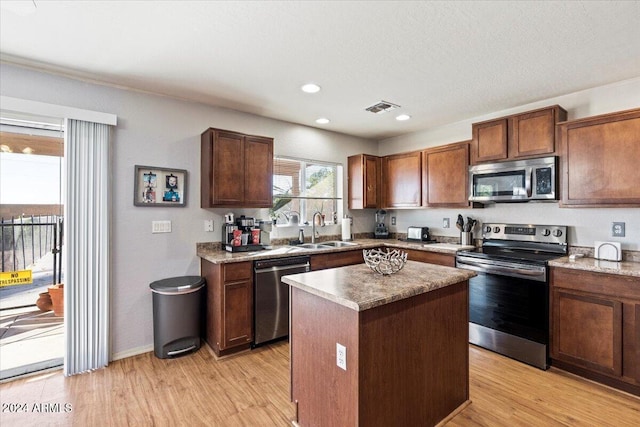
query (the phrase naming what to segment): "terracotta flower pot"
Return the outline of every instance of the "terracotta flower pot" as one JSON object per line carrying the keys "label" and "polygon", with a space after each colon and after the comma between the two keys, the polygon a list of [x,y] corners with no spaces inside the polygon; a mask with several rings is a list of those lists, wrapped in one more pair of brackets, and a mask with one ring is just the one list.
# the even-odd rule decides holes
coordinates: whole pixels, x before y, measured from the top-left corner
{"label": "terracotta flower pot", "polygon": [[44,293],[39,293],[39,297],[36,302],[36,305],[40,311],[45,312],[52,310],[52,300],[50,295],[49,292],[42,292]]}
{"label": "terracotta flower pot", "polygon": [[51,296],[52,304],[52,308],[56,316],[60,317],[64,317],[64,291],[63,284],[58,284],[47,287]]}

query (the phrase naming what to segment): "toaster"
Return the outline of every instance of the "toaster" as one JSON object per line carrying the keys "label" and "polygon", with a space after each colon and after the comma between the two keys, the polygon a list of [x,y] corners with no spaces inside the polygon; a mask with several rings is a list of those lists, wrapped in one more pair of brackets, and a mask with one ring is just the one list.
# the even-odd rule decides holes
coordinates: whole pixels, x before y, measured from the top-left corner
{"label": "toaster", "polygon": [[429,227],[422,227],[410,226],[407,230],[407,240],[414,241],[429,241]]}

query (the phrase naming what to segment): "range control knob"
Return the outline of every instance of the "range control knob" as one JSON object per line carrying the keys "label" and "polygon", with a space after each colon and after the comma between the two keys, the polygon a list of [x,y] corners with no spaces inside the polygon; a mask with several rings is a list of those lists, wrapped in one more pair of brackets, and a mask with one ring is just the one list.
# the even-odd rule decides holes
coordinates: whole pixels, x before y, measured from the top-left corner
{"label": "range control knob", "polygon": [[484,228],[484,232],[486,233],[490,233],[492,231],[492,227],[491,226],[487,226]]}
{"label": "range control knob", "polygon": [[497,227],[497,226],[493,228],[493,232],[495,233],[499,233],[501,231],[500,227]]}
{"label": "range control knob", "polygon": [[551,233],[552,232],[548,229],[543,229],[542,231],[542,235],[545,236],[549,236]]}
{"label": "range control knob", "polygon": [[554,237],[558,237],[562,236],[562,230],[558,229],[557,229],[553,231],[553,235]]}

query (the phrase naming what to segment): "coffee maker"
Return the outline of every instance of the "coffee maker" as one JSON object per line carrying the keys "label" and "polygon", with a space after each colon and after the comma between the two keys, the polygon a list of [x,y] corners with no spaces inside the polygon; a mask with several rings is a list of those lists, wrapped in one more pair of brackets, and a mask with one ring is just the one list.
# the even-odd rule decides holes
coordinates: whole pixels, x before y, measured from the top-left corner
{"label": "coffee maker", "polygon": [[225,223],[222,228],[222,244],[223,246],[227,245],[231,245],[233,240],[233,232],[239,228],[235,225],[234,214],[232,213],[226,213],[225,216]]}
{"label": "coffee maker", "polygon": [[374,233],[374,237],[377,239],[385,239],[389,237],[389,233],[386,224],[385,225],[386,211],[381,209],[375,212],[375,221],[376,225]]}
{"label": "coffee maker", "polygon": [[255,219],[251,217],[247,217],[243,215],[236,219],[236,225],[242,233],[241,240],[241,245],[247,245],[252,243],[252,230],[255,224]]}

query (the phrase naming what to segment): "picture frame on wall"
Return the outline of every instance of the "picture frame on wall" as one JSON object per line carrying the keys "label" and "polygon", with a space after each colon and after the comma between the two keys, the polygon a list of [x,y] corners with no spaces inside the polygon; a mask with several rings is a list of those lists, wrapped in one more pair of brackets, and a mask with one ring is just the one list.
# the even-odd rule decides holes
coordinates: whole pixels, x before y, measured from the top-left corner
{"label": "picture frame on wall", "polygon": [[134,205],[144,207],[160,206],[165,207],[182,207],[186,206],[187,189],[187,170],[179,169],[139,165],[135,165],[134,180]]}

